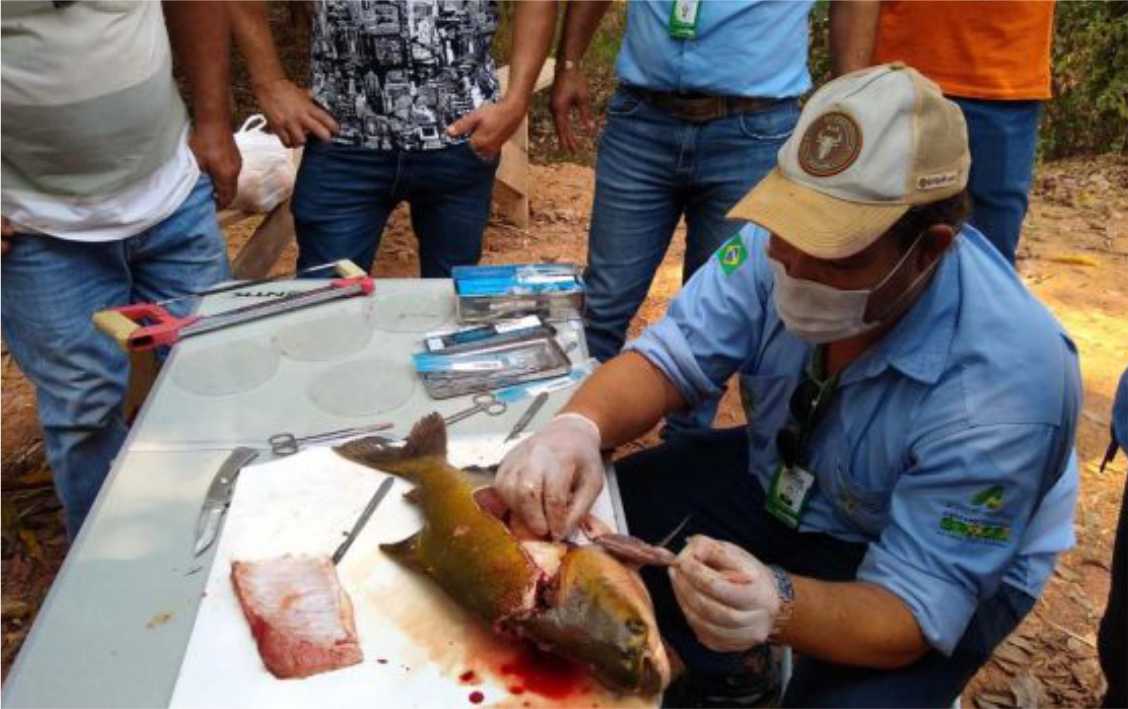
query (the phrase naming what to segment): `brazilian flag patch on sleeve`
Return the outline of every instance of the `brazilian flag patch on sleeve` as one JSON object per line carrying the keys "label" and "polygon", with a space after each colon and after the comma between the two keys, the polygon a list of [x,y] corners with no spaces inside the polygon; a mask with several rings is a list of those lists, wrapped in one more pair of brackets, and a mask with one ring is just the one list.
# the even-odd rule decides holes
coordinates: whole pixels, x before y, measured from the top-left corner
{"label": "brazilian flag patch on sleeve", "polygon": [[744,264],[748,257],[748,252],[744,244],[740,233],[737,233],[721,246],[716,255],[721,267],[726,275],[730,275]]}

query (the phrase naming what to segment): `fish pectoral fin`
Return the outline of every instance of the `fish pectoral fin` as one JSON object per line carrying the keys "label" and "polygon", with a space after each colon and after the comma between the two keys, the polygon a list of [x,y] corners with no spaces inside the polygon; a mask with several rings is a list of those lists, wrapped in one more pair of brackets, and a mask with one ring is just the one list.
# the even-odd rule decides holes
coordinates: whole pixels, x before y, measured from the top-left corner
{"label": "fish pectoral fin", "polygon": [[420,533],[415,533],[409,537],[394,543],[379,545],[382,551],[405,566],[421,571],[425,571],[420,552]]}

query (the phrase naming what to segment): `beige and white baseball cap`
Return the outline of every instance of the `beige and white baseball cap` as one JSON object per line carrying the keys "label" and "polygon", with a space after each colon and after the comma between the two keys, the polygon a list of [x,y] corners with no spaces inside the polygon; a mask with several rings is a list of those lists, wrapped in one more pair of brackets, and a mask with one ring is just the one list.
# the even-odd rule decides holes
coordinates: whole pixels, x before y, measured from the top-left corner
{"label": "beige and white baseball cap", "polygon": [[970,162],[966,124],[959,106],[944,97],[938,86],[907,65],[897,62],[852,72],[822,86],[806,103],[793,134],[778,152],[778,165],[729,212],[729,218],[757,222],[800,250],[818,258],[833,259],[848,257],[870,246],[913,206],[934,202],[958,194],[967,184]]}

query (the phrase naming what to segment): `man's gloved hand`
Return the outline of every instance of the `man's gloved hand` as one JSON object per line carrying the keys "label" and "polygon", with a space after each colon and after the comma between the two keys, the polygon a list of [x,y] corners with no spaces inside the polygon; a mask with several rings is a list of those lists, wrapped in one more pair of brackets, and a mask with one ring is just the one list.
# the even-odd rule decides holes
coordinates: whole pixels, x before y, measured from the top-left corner
{"label": "man's gloved hand", "polygon": [[775,573],[755,557],[736,545],[702,536],[693,536],[688,542],[669,571],[674,592],[680,606],[700,642],[710,649],[721,652],[738,652],[766,642],[783,620],[784,602],[779,593]]}
{"label": "man's gloved hand", "polygon": [[588,512],[604,485],[604,471],[600,453],[601,437],[597,424],[579,413],[566,413],[558,416],[541,430],[511,450],[500,463],[495,486],[508,505],[534,533],[564,539]]}

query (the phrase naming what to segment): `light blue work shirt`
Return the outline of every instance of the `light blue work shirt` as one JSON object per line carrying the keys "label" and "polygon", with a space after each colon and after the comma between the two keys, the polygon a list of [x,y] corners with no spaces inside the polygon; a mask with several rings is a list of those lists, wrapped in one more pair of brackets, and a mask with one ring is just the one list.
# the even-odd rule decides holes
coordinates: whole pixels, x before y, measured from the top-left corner
{"label": "light blue work shirt", "polygon": [[808,15],[813,4],[812,0],[703,0],[700,5],[696,35],[694,39],[674,39],[668,34],[673,2],[635,0],[627,3],[627,25],[616,64],[617,76],[624,83],[660,91],[690,91],[714,95],[779,98],[800,96],[812,86],[807,65],[808,47]]}
{"label": "light blue work shirt", "polygon": [[[1056,555],[1074,544],[1072,519],[1079,481],[1073,444],[1081,390],[1076,349],[1061,327],[979,232],[965,226],[916,303],[884,337],[842,371],[830,405],[811,436],[806,465],[817,481],[798,528],[870,545],[856,577],[888,589],[908,604],[929,644],[947,655],[952,652],[980,601],[991,597],[1003,581],[1037,598],[1053,569]],[[748,256],[739,266],[721,266],[720,254],[739,255],[731,241],[695,275],[672,302],[666,316],[627,346],[657,365],[692,405],[721,394],[729,376],[740,372],[750,446],[750,470],[767,490],[779,463],[775,438],[789,415],[788,402],[814,347],[784,329],[773,303],[773,277],[765,255],[768,233],[749,225],[736,237]]]}

